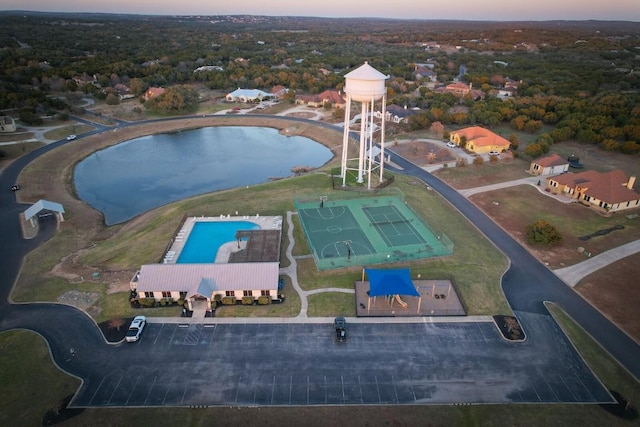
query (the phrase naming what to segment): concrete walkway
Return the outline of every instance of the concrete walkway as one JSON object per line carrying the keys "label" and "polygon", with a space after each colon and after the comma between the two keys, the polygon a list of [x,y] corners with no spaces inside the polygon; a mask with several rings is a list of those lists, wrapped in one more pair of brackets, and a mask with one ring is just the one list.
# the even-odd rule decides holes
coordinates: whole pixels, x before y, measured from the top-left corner
{"label": "concrete walkway", "polygon": [[[319,324],[333,323],[334,317],[308,317],[308,296],[329,292],[336,292],[354,294],[355,289],[337,288],[320,288],[307,291],[300,286],[297,274],[298,270],[296,257],[292,253],[295,244],[294,233],[294,226],[292,218],[298,212],[287,211],[287,227],[288,245],[284,254],[290,262],[289,266],[280,269],[280,274],[290,278],[293,288],[300,297],[301,305],[300,311],[296,317],[276,317],[272,318],[244,317],[221,318],[211,317],[204,317],[205,309],[194,310],[192,317],[188,318],[178,317],[150,317],[146,319],[150,323],[185,324],[197,323],[202,324],[246,324],[250,323],[259,324],[296,324],[300,323]],[[492,316],[456,316],[450,317],[432,316],[411,318],[403,317],[392,317],[378,318],[374,317],[362,318],[346,318],[351,323],[445,323],[493,322]]]}
{"label": "concrete walkway", "polygon": [[[612,263],[630,255],[640,252],[640,239],[605,252],[574,265],[559,269],[553,270],[556,275],[571,287],[573,287],[582,279],[592,273]],[[548,197],[551,197],[562,203],[572,203],[576,200],[560,195],[555,195],[549,192],[544,191],[544,186],[536,184],[545,177],[535,176],[530,177],[467,189],[459,190],[460,194],[466,197],[483,192],[492,191],[513,186],[522,185],[530,185],[537,189],[542,194]]]}
{"label": "concrete walkway", "polygon": [[606,266],[621,259],[634,254],[640,252],[640,239],[626,244],[602,253],[577,264],[559,269],[554,270],[554,273],[570,286],[575,286],[581,279]]}

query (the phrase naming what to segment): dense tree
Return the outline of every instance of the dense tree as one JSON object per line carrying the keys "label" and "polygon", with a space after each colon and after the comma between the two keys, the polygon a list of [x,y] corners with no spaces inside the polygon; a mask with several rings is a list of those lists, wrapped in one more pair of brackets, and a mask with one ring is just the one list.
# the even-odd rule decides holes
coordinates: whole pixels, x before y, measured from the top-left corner
{"label": "dense tree", "polygon": [[548,247],[556,245],[562,242],[562,236],[556,228],[545,220],[538,220],[526,226],[525,231],[525,235],[529,244],[531,245]]}

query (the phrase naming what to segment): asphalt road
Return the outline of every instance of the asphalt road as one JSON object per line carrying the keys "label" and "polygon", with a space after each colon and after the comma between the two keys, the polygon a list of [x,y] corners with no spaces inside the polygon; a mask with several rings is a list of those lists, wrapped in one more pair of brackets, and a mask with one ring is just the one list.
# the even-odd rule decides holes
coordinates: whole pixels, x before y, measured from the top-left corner
{"label": "asphalt road", "polygon": [[[434,176],[403,158],[392,153],[392,161],[403,169],[396,172],[417,177],[439,193],[446,199],[497,246],[510,260],[510,266],[502,279],[502,285],[506,298],[514,311],[549,315],[542,302],[548,301],[557,303],[608,352],[622,364],[635,378],[640,378],[640,346],[592,306],[544,265],[536,259],[492,220],[466,198]],[[525,320],[523,324],[525,331],[531,327]]]}
{"label": "asphalt road", "polygon": [[0,330],[22,328],[37,331],[48,341],[55,362],[64,370],[83,379],[83,384],[72,404],[77,406],[207,405],[370,404],[393,403],[576,402],[611,402],[611,397],[580,359],[543,306],[542,301],[556,301],[632,373],[638,378],[640,359],[638,346],[535,259],[465,198],[423,170],[393,155],[394,162],[441,193],[508,255],[513,263],[503,279],[505,293],[524,327],[528,339],[521,343],[506,343],[492,323],[425,324],[355,324],[349,326],[349,341],[344,345],[335,344],[331,325],[296,324],[282,325],[184,325],[150,324],[140,343],[111,345],[105,342],[94,322],[83,312],[72,307],[49,303],[9,304],[8,297],[25,255],[55,233],[55,221],[42,220],[40,235],[27,242],[21,238],[17,214],[28,207],[17,204],[10,188],[22,168],[36,157],[67,141],[59,141],[27,155],[8,166],[0,176]]}

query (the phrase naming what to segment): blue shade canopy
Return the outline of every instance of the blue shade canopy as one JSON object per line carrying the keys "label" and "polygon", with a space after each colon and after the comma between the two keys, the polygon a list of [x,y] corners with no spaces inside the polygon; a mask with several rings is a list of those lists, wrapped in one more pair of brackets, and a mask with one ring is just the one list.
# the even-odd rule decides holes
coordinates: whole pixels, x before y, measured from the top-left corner
{"label": "blue shade canopy", "polygon": [[410,272],[407,267],[402,269],[365,269],[365,272],[369,279],[370,286],[369,297],[392,295],[399,295],[420,296],[413,283],[410,276]]}

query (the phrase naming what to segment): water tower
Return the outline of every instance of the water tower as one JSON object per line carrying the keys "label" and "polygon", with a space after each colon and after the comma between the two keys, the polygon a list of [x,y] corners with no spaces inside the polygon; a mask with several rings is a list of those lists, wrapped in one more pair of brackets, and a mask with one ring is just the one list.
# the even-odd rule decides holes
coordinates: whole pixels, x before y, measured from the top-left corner
{"label": "water tower", "polygon": [[[342,160],[341,161],[341,175],[343,179],[343,186],[346,185],[347,170],[357,170],[357,183],[364,183],[364,172],[368,175],[367,181],[369,190],[371,186],[371,173],[378,151],[373,142],[373,134],[377,126],[380,130],[380,183],[383,178],[385,122],[386,108],[386,93],[385,80],[389,78],[366,63],[345,75],[346,82],[344,89],[347,96],[345,111]],[[359,155],[356,169],[354,164],[356,159],[348,157],[349,145],[351,102],[360,102],[361,106],[359,147]],[[379,126],[374,121],[376,114],[375,106],[377,101],[380,107]]]}

